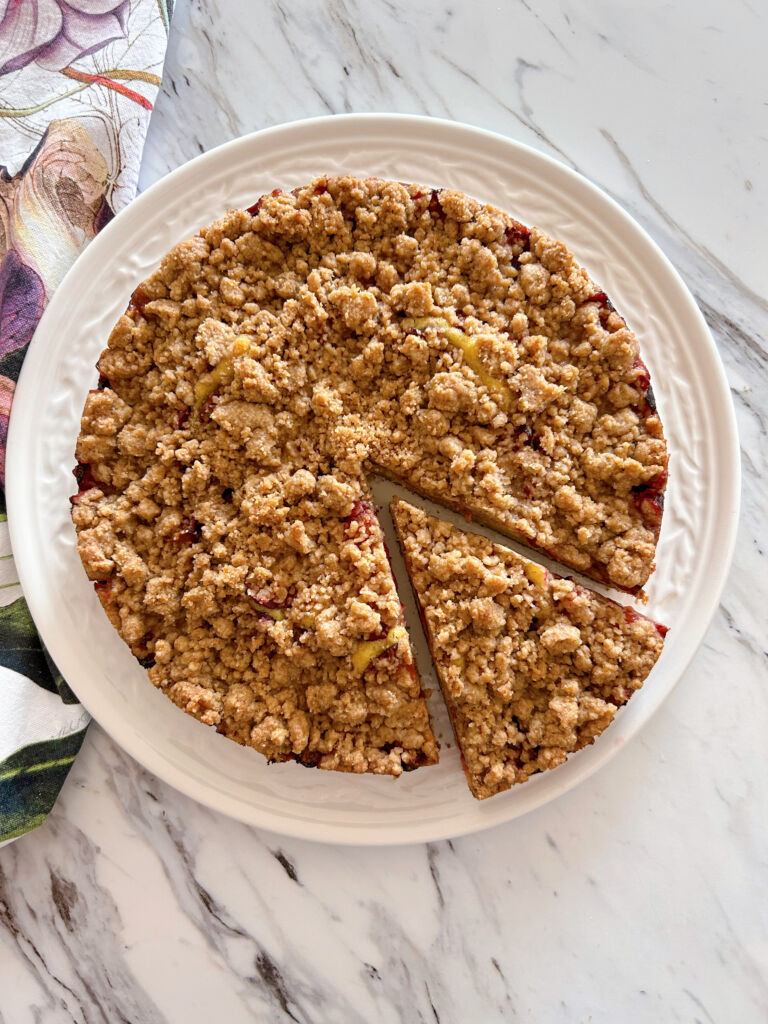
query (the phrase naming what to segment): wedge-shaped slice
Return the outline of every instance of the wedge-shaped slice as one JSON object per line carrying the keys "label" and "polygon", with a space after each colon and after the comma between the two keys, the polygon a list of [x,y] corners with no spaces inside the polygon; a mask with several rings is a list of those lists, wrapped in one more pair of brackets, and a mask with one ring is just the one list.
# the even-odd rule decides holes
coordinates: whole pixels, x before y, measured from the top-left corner
{"label": "wedge-shaped slice", "polygon": [[486,538],[460,530],[397,498],[392,504],[393,517],[461,753],[469,786],[475,798],[484,799],[527,780],[531,775],[562,764],[570,753],[592,743],[647,677],[662,650],[666,628],[635,612],[557,575]]}

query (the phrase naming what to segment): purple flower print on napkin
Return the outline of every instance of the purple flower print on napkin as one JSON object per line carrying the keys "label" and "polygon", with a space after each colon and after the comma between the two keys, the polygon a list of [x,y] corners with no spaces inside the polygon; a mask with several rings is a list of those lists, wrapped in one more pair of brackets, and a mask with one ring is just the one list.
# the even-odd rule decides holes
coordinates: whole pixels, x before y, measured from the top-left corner
{"label": "purple flower print on napkin", "polygon": [[48,71],[61,71],[77,59],[97,51],[109,43],[126,36],[126,22],[130,7],[130,0],[33,0],[0,0],[0,75],[16,71],[32,63]]}
{"label": "purple flower print on napkin", "polygon": [[11,352],[27,345],[31,339],[44,307],[45,294],[42,281],[37,273],[31,268],[25,265],[14,250],[8,250],[0,265],[0,361]]}
{"label": "purple flower print on napkin", "polygon": [[15,382],[7,377],[0,375],[0,448],[2,452],[2,460],[0,460],[0,483],[5,487],[4,469],[5,465],[5,455],[10,414],[15,388]]}
{"label": "purple flower print on napkin", "polygon": [[0,165],[0,484],[4,485],[4,467],[8,416],[15,384],[24,354],[49,297],[82,248],[113,215],[105,195],[108,181],[107,163],[84,125],[72,119],[51,122],[34,151],[16,175],[12,176]]}
{"label": "purple flower print on napkin", "polygon": [[[106,160],[83,123],[72,119],[51,122],[37,146],[16,175],[11,176],[0,166],[0,261],[14,253],[21,263],[32,270],[49,297],[84,246],[111,217],[111,210],[106,205],[106,192],[109,178]],[[22,272],[14,270],[14,280]]]}

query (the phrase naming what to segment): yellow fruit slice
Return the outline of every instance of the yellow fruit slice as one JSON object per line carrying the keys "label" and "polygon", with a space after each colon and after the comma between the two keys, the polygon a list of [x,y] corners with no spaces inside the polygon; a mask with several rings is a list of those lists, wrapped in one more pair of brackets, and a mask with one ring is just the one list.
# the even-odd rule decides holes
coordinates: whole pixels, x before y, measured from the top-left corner
{"label": "yellow fruit slice", "polygon": [[362,674],[371,662],[375,658],[407,636],[405,628],[401,626],[394,626],[384,638],[378,640],[364,641],[358,646],[351,656],[354,669],[358,674]]}
{"label": "yellow fruit slice", "polygon": [[245,354],[250,350],[251,340],[245,336],[238,336],[233,343],[230,352],[223,356],[214,368],[209,372],[203,375],[195,385],[195,394],[194,411],[198,412],[210,396],[214,394],[222,384],[230,383],[234,374],[234,359],[238,356]]}
{"label": "yellow fruit slice", "polygon": [[423,330],[429,327],[434,327],[452,344],[461,350],[466,364],[493,395],[496,400],[503,409],[508,409],[511,396],[509,389],[504,382],[492,376],[481,362],[478,351],[479,336],[472,336],[448,324],[446,320],[438,317],[405,318],[401,323],[405,329]]}

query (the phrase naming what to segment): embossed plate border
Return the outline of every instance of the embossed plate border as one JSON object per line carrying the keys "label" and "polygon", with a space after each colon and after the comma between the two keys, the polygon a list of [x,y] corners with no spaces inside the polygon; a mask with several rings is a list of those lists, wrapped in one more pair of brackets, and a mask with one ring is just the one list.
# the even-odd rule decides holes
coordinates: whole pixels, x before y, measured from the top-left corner
{"label": "embossed plate border", "polygon": [[[663,702],[689,663],[716,607],[732,556],[738,515],[740,479],[735,417],[724,372],[705,322],[683,282],[657,246],[617,204],[580,175],[532,149],[498,135],[456,123],[412,116],[371,114],[321,118],[277,126],[225,144],[180,167],[140,196],[89,245],[55,294],[38,329],[21,374],[10,425],[7,476],[12,542],[22,586],[42,637],[63,675],[98,722],[137,760],[173,786],[213,808],[254,825],[302,838],[358,844],[391,844],[433,840],[468,833],[507,821],[560,796],[612,758]],[[656,572],[648,589],[650,613],[672,626],[663,655],[645,685],[596,744],[557,769],[484,803],[474,802],[466,788],[442,709],[436,702],[437,726],[444,736],[440,765],[393,780],[310,771],[293,764],[272,766],[184,715],[149,685],[146,676],[109,625],[78,561],[69,513],[74,445],[86,391],[96,383],[94,363],[132,291],[172,245],[233,206],[246,206],[273,187],[293,187],[320,173],[342,171],[455,187],[508,210],[525,223],[536,223],[568,244],[636,330],[651,372],[672,455],[670,484]],[[431,672],[422,644],[416,651],[428,685]]]}

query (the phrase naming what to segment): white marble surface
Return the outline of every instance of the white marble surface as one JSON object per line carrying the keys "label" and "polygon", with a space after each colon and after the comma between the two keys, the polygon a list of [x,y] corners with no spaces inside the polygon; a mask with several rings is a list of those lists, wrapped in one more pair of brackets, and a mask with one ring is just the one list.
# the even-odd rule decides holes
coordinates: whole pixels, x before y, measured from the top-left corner
{"label": "white marble surface", "polygon": [[768,1020],[768,817],[766,580],[767,426],[768,130],[764,64],[768,18],[758,5],[720,2],[570,4],[569,0],[461,4],[425,2],[182,0],[175,17],[163,92],[152,121],[141,180],[144,186],[199,152],[249,130],[298,117],[355,110],[399,110],[467,120],[537,146],[577,168],[618,199],[665,249],[695,294],[717,338],[731,384],[743,443],[743,516],[734,569],[706,641],[677,689],[645,731],[605,769],[560,800],[505,827],[454,842],[386,850],[323,847],[270,835],[222,818],[170,790],[124,755],[94,726],[53,815],[42,829],[0,851],[0,1023],[253,1021],[322,1024],[365,1022],[706,1022],[750,1024]]}

